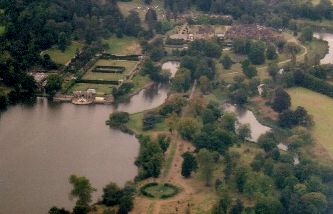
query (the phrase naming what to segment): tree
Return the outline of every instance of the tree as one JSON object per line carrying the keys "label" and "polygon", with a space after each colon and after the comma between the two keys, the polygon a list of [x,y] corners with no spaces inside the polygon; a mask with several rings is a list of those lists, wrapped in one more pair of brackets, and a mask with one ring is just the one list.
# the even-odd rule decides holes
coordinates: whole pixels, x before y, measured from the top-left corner
{"label": "tree", "polygon": [[205,76],[201,76],[199,79],[199,85],[202,92],[202,93],[206,94],[209,90],[210,86],[209,79]]}
{"label": "tree", "polygon": [[237,199],[236,204],[232,207],[231,212],[231,214],[242,214],[242,213],[244,209],[244,207],[242,201],[239,199]]}
{"label": "tree", "polygon": [[141,21],[139,20],[141,20],[139,16],[138,12],[137,12],[133,10],[129,13],[128,17],[126,17],[125,21],[124,30],[127,35],[137,37],[142,30]]}
{"label": "tree", "polygon": [[228,192],[223,192],[214,210],[213,211],[214,214],[227,214],[232,201],[230,196]]}
{"label": "tree", "polygon": [[[150,79],[156,82],[162,82],[167,80],[161,75],[161,67],[157,66],[155,66],[153,62],[149,59],[144,62],[141,72],[145,75],[148,75]],[[168,77],[167,79],[169,79]]]}
{"label": "tree", "polygon": [[221,61],[221,62],[223,65],[224,69],[229,70],[231,67],[233,63],[229,55],[224,55]]}
{"label": "tree", "polygon": [[52,207],[49,211],[48,214],[69,214],[71,213],[63,208]]}
{"label": "tree", "polygon": [[191,74],[190,70],[184,68],[180,68],[182,69],[179,69],[172,81],[172,87],[178,92],[184,92],[190,89],[191,83]]}
{"label": "tree", "polygon": [[267,196],[269,197],[260,197],[255,207],[255,213],[258,214],[278,214],[282,213],[283,208],[281,203],[278,200],[271,196]]}
{"label": "tree", "polygon": [[126,214],[133,209],[134,205],[133,201],[134,197],[127,196],[123,196],[120,201],[119,208],[119,214]]}
{"label": "tree", "polygon": [[288,109],[291,105],[291,99],[289,95],[285,90],[281,88],[277,88],[275,91],[275,95],[272,102],[272,107],[275,111],[280,112],[281,112]]}
{"label": "tree", "polygon": [[155,178],[159,176],[163,161],[163,152],[160,147],[160,145],[156,142],[152,142],[149,137],[140,135],[142,136],[139,136],[139,140],[141,144],[139,155],[135,163],[139,168],[139,172],[138,179],[143,179],[151,177],[155,177]]}
{"label": "tree", "polygon": [[246,91],[244,90],[246,89],[239,89],[235,91],[230,94],[230,98],[232,102],[236,104],[241,106],[247,103],[248,101],[248,96]]}
{"label": "tree", "polygon": [[62,79],[60,75],[56,74],[50,74],[47,78],[47,82],[45,88],[46,92],[49,93],[51,97],[56,93],[56,91],[60,90],[62,85]]}
{"label": "tree", "polygon": [[118,127],[125,124],[129,121],[129,113],[125,112],[116,112],[118,111],[111,113],[109,117],[109,120],[107,122],[108,125],[112,127]]}
{"label": "tree", "polygon": [[265,44],[259,41],[255,42],[252,42],[251,45],[250,51],[248,55],[249,59],[250,60],[252,64],[259,65],[264,63],[265,61]]}
{"label": "tree", "polygon": [[68,36],[63,32],[61,32],[58,37],[58,47],[63,53],[66,49],[66,46],[67,48],[69,42],[68,41]]}
{"label": "tree", "polygon": [[204,177],[205,183],[208,186],[212,185],[211,184],[211,180],[213,176],[214,164],[215,162],[213,156],[214,158],[214,152],[211,152],[206,149],[201,149],[198,154],[198,159],[199,169]]}
{"label": "tree", "polygon": [[248,124],[242,124],[244,125],[240,125],[238,129],[238,135],[241,140],[244,141],[249,138],[251,137],[251,132],[250,125]]}
{"label": "tree", "polygon": [[160,134],[159,133],[158,138],[157,140],[161,148],[164,153],[166,152],[170,144],[171,138],[164,134]]}
{"label": "tree", "polygon": [[113,206],[119,204],[120,198],[122,196],[122,192],[120,188],[114,183],[112,182],[103,188],[102,203],[106,205],[107,206]]}
{"label": "tree", "polygon": [[301,203],[307,208],[309,208],[314,211],[311,213],[324,213],[327,207],[327,201],[326,196],[319,192],[311,192],[306,194],[301,197]]}
{"label": "tree", "polygon": [[75,175],[71,175],[69,179],[70,182],[73,186],[73,188],[71,192],[71,196],[78,199],[76,203],[76,206],[79,207],[84,207],[88,208],[89,206],[89,204],[92,200],[92,193],[97,190],[91,186],[90,182],[87,178],[83,177],[79,177]]}
{"label": "tree", "polygon": [[305,27],[302,29],[301,36],[300,35],[301,40],[306,41],[312,41],[313,37],[313,29],[311,27],[307,26],[308,27]]}
{"label": "tree", "polygon": [[186,152],[182,155],[183,159],[181,174],[186,178],[188,178],[192,175],[190,174],[197,169],[197,162],[195,156],[189,152]]}
{"label": "tree", "polygon": [[305,127],[309,127],[313,125],[313,121],[312,118],[303,107],[298,106],[295,111],[287,110],[279,114],[278,122],[281,127],[291,128],[295,126],[300,125]]}
{"label": "tree", "polygon": [[267,133],[266,133],[260,136],[258,140],[258,143],[261,148],[265,150],[265,152],[269,152],[273,150],[275,147],[276,149],[277,142],[275,138],[273,133],[269,132]]}
{"label": "tree", "polygon": [[238,191],[242,193],[244,190],[245,184],[248,177],[248,169],[243,167],[240,167],[236,169],[235,178],[236,184]]}
{"label": "tree", "polygon": [[147,11],[146,15],[145,16],[145,21],[148,25],[149,29],[152,30],[156,28],[157,20],[157,14],[155,10],[150,8]]}
{"label": "tree", "polygon": [[246,65],[242,65],[242,68],[243,72],[245,75],[246,76],[250,79],[251,79],[257,75],[257,71],[255,66],[251,65],[245,66]]}
{"label": "tree", "polygon": [[187,117],[183,118],[181,118],[179,123],[178,126],[178,131],[180,135],[181,135],[183,139],[188,140],[193,140],[195,135],[199,132],[200,128],[200,123],[199,125],[198,121],[193,118]]}
{"label": "tree", "polygon": [[299,45],[297,43],[293,42],[288,42],[284,47],[284,51],[292,56],[294,56],[301,51],[301,49]]}
{"label": "tree", "polygon": [[275,79],[278,73],[279,69],[278,65],[275,63],[269,63],[267,69],[267,71],[272,78]]}
{"label": "tree", "polygon": [[278,56],[275,45],[274,45],[270,43],[267,47],[266,54],[267,59],[272,60],[277,58]]}
{"label": "tree", "polygon": [[8,99],[6,94],[0,90],[0,110],[6,109],[6,108],[8,104]]}
{"label": "tree", "polygon": [[227,113],[224,113],[221,119],[221,124],[224,129],[229,131],[231,132],[235,132],[235,127],[237,120],[236,115],[233,113],[225,112]]}

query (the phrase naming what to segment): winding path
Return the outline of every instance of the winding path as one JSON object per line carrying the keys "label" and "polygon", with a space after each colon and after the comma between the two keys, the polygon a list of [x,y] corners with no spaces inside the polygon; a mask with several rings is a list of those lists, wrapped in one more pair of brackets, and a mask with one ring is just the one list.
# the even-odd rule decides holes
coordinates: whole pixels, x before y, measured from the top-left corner
{"label": "winding path", "polygon": [[179,213],[178,207],[176,205],[174,212],[167,210],[163,209],[163,206],[167,206],[169,204],[175,204],[173,203],[179,204],[181,200],[182,202],[186,201],[186,202],[190,200],[194,192],[194,190],[186,181],[181,175],[182,154],[187,151],[193,151],[194,147],[188,142],[181,140],[179,136],[176,133],[172,135],[173,144],[174,142],[176,145],[176,149],[175,154],[173,158],[171,167],[166,175],[156,179],[149,179],[141,183],[139,187],[145,184],[153,181],[156,182],[161,182],[161,183],[165,182],[170,183],[177,186],[177,187],[181,188],[181,192],[177,195],[169,199],[162,200],[154,199],[152,200],[145,197],[139,196],[136,197],[135,204],[132,214],[152,214],[169,213],[167,214],[175,213]]}
{"label": "winding path", "polygon": [[[296,61],[300,61],[303,60],[305,55],[308,54],[308,49],[295,38],[293,36],[292,38],[287,41],[290,42],[294,42],[301,46],[303,48],[304,52],[301,54],[296,56]],[[241,73],[241,71],[235,71],[237,72],[232,72],[224,74],[222,74],[223,77],[232,76]],[[284,60],[277,63],[279,67],[280,66],[284,66],[283,65],[288,63],[292,60],[290,59],[286,59],[288,60]],[[267,65],[265,66],[261,66],[257,68],[258,72],[265,72],[268,66]]]}

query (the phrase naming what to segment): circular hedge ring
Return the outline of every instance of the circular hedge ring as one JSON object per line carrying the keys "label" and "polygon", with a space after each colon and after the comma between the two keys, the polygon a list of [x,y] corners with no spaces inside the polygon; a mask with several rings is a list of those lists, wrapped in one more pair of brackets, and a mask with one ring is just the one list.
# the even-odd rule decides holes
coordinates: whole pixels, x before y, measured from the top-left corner
{"label": "circular hedge ring", "polygon": [[179,188],[171,184],[167,183],[161,184],[155,182],[153,183],[149,183],[143,186],[140,190],[141,194],[145,196],[150,198],[161,199],[165,199],[170,198],[178,194],[180,190]]}

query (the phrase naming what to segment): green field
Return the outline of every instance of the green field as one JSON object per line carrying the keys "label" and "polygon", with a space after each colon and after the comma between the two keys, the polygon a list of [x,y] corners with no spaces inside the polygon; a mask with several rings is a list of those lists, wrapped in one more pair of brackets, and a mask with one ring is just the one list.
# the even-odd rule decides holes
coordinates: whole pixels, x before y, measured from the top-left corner
{"label": "green field", "polygon": [[[82,79],[87,80],[119,80],[123,79],[124,80],[126,75],[128,75],[135,67],[137,63],[138,62],[133,61],[129,61],[111,60],[98,60],[92,68],[84,75]],[[92,72],[92,70],[97,66],[118,66],[125,67],[125,72],[121,74],[109,73],[104,73]]]}
{"label": "green field", "polygon": [[299,106],[303,106],[313,117],[315,124],[313,128],[313,136],[316,142],[319,143],[327,150],[331,157],[333,157],[333,131],[332,133],[333,127],[333,99],[315,92],[302,88],[293,88],[287,91],[290,94],[293,108]]}
{"label": "green field", "polygon": [[104,40],[104,43],[108,44],[109,48],[107,51],[108,53],[118,55],[126,55],[137,54],[141,54],[141,48],[138,39],[137,39],[133,37],[127,37],[125,36],[121,38],[118,38],[114,36],[106,40]]}
{"label": "green field", "polygon": [[64,52],[56,48],[52,48],[45,51],[41,54],[48,54],[55,63],[64,65],[67,63],[75,56],[77,49],[79,49],[79,50],[83,48],[83,44],[76,42],[72,42],[70,46],[68,46]]}
{"label": "green field", "polygon": [[5,26],[0,26],[0,35],[3,35],[5,32]]}
{"label": "green field", "polygon": [[[131,114],[130,116],[130,120],[126,126],[137,133],[142,133],[143,131],[143,122],[144,112],[138,112],[140,113]],[[155,128],[152,130],[157,131],[167,131],[168,129],[167,124],[166,126],[165,122],[161,122],[161,123],[156,124]],[[146,131],[145,133],[147,133]]]}

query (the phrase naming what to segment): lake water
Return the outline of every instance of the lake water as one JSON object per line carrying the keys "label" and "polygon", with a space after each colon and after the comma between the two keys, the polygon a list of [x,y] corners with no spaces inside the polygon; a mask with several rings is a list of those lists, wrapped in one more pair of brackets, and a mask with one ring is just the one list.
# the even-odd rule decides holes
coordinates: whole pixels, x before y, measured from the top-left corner
{"label": "lake water", "polygon": [[[135,158],[138,154],[139,144],[136,138],[116,130],[111,129],[104,124],[110,114],[116,107],[104,105],[78,106],[67,103],[51,103],[43,98],[38,98],[36,104],[30,106],[24,105],[17,105],[0,114],[0,214],[12,213],[23,214],[45,214],[54,205],[70,209],[73,205],[68,196],[71,189],[68,179],[71,174],[87,177],[95,188],[99,190],[95,195],[95,199],[100,196],[101,190],[105,185],[112,181],[122,186],[126,181],[132,180],[137,175],[137,168],[134,164]],[[156,88],[142,91],[131,99],[130,103],[118,105],[117,110],[133,113],[157,107],[163,103],[167,96],[167,88],[162,88],[158,90]]]}
{"label": "lake water", "polygon": [[162,64],[162,70],[166,70],[170,71],[171,74],[171,78],[175,77],[176,74],[180,66],[180,62],[176,61],[168,61]]}
{"label": "lake water", "polygon": [[271,130],[271,128],[263,125],[258,121],[253,113],[253,112],[250,111],[245,109],[237,108],[236,106],[229,104],[225,104],[223,107],[225,111],[235,113],[237,117],[239,123],[243,125],[245,124],[249,124],[250,125],[251,133],[251,138],[249,139],[250,141],[257,142],[260,136]]}
{"label": "lake water", "polygon": [[319,38],[328,42],[329,48],[328,52],[323,59],[321,59],[320,63],[323,64],[333,64],[333,34],[329,33],[316,33],[313,35],[317,38]]}

